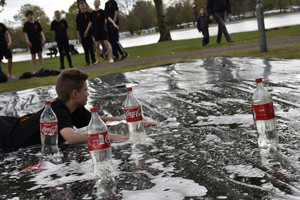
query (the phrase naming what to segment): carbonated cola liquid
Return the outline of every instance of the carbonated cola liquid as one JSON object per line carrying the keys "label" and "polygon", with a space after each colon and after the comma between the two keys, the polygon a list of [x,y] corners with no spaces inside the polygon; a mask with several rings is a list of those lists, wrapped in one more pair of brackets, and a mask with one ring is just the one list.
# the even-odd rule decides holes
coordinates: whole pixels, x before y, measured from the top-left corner
{"label": "carbonated cola liquid", "polygon": [[128,86],[127,91],[127,98],[126,98],[124,107],[125,109],[126,120],[128,124],[129,134],[130,140],[134,142],[141,142],[145,141],[146,137],[146,134],[144,128],[143,118],[142,107],[138,100],[137,99],[132,93],[132,88]]}
{"label": "carbonated cola liquid", "polygon": [[256,79],[257,87],[252,98],[252,112],[254,121],[258,134],[258,144],[260,148],[267,148],[273,146],[277,146],[278,140],[278,134],[277,136],[275,117],[273,106],[273,101],[270,95],[263,86],[262,83],[262,78],[258,78]]}
{"label": "carbonated cola liquid", "polygon": [[51,102],[49,101],[45,101],[45,106],[44,110],[41,115],[40,120],[40,134],[41,138],[42,150],[41,151],[43,155],[52,155],[57,154],[59,153],[58,144],[58,121],[56,115],[52,109],[51,106]]}
{"label": "carbonated cola liquid", "polygon": [[95,107],[91,109],[91,113],[92,113],[90,122],[88,126],[88,148],[92,158],[94,175],[98,178],[104,178],[109,176],[113,172],[112,155],[110,141],[107,128],[105,124],[100,118],[97,112],[97,108]]}

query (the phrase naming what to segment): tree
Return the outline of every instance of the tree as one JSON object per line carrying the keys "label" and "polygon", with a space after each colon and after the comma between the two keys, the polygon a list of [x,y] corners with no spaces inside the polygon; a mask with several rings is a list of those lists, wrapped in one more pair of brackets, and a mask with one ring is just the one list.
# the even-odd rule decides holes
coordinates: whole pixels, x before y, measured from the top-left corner
{"label": "tree", "polygon": [[132,36],[135,31],[139,30],[140,26],[140,22],[138,18],[132,13],[129,14],[129,15],[122,17],[120,15],[120,29],[123,30],[128,30],[131,34]]}
{"label": "tree", "polygon": [[76,39],[77,36],[76,31],[76,22],[75,20],[78,13],[78,9],[77,2],[74,2],[69,8],[67,13],[66,14],[65,12],[66,16],[65,18],[68,24],[68,33],[69,39]]}
{"label": "tree", "polygon": [[166,20],[168,25],[172,27],[176,27],[177,22],[176,18],[178,10],[176,7],[168,7],[166,13]]}
{"label": "tree", "polygon": [[155,9],[151,2],[143,1],[139,1],[138,3],[137,1],[133,8],[132,12],[139,21],[139,23],[141,27],[141,29],[146,29],[150,28],[154,26],[155,16]]}
{"label": "tree", "polygon": [[154,0],[156,11],[156,12],[158,23],[159,28],[160,32],[160,37],[159,42],[163,41],[172,40],[171,37],[169,29],[168,29],[166,21],[163,7],[163,3],[162,0]]}
{"label": "tree", "polygon": [[5,0],[0,0],[0,6],[3,7],[4,7],[5,3],[6,5]]}
{"label": "tree", "polygon": [[181,6],[177,15],[177,22],[179,23],[195,21],[194,9],[193,8],[190,4],[190,1],[189,0],[185,0],[183,4],[183,6]]}

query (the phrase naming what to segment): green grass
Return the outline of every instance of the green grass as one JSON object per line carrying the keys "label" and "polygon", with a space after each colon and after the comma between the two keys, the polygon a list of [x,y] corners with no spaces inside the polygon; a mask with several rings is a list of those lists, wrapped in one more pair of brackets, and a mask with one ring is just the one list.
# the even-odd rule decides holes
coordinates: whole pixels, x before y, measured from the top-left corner
{"label": "green grass", "polygon": [[[240,57],[276,57],[289,59],[300,58],[300,44],[288,47],[268,48],[268,52],[262,54],[259,50],[259,47],[255,50],[235,51],[237,52],[229,51],[221,54],[217,53],[213,54],[190,57],[180,59],[164,61],[158,61],[141,65],[134,65],[110,69],[100,69],[88,73],[91,78],[105,74],[126,71],[131,71],[153,66],[159,65],[172,62],[172,63],[190,59],[204,58],[221,55]],[[187,52],[199,50],[202,48],[217,48],[221,46],[227,46],[232,45],[225,42],[219,44],[215,44],[216,38],[215,36],[210,38],[210,44],[205,47],[201,47],[201,42],[202,38],[185,40],[167,41],[154,44],[128,48],[126,50],[130,56],[126,59],[133,59],[173,53]],[[47,85],[51,85],[55,84],[56,77],[50,76],[52,77],[34,78],[23,80],[16,80],[1,84],[0,91],[1,92],[31,88]],[[300,36],[300,25],[296,25],[298,26],[283,27],[276,30],[267,30],[266,35],[268,39],[273,39],[283,37],[296,36]],[[242,44],[257,41],[259,40],[257,31],[250,32],[230,34],[236,44]],[[21,62],[14,62],[12,71],[13,75],[21,75],[25,72],[32,72],[31,61],[23,61]],[[44,60],[46,70],[48,69],[58,70],[60,65],[59,62],[59,58],[48,58]],[[78,55],[72,55],[72,62],[75,67],[82,67],[85,63],[84,54],[80,54]],[[7,69],[6,64],[2,64],[3,69],[7,74]],[[67,63],[66,58],[64,63]]]}

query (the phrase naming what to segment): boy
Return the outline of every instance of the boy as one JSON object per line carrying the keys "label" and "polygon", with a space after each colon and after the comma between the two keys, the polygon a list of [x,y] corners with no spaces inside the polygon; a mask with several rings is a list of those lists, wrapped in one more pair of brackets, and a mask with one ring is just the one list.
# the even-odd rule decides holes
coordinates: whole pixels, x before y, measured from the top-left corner
{"label": "boy", "polygon": [[199,14],[197,18],[197,28],[199,32],[202,32],[203,36],[202,42],[202,46],[206,46],[209,42],[209,38],[208,23],[208,17],[204,7],[201,7],[199,11]]}
{"label": "boy", "polygon": [[[76,69],[73,68],[62,71],[57,78],[56,85],[56,90],[58,97],[50,104],[58,119],[59,144],[65,141],[69,144],[80,144],[87,143],[87,134],[76,134],[73,127],[80,128],[84,127],[88,125],[91,117],[91,113],[83,107],[87,102],[88,93],[87,84],[88,75]],[[40,133],[40,117],[43,109],[35,113],[27,115],[20,118],[1,116],[0,119],[0,126],[2,130],[0,136],[0,149],[6,150],[32,145],[41,144]],[[111,133],[110,138],[113,141],[126,140],[130,137],[126,135],[112,135]],[[103,121],[118,121],[123,119],[114,117],[101,117]]]}
{"label": "boy", "polygon": [[51,30],[54,31],[55,31],[55,40],[56,40],[60,56],[60,65],[61,63],[60,69],[64,69],[65,68],[64,63],[64,55],[66,55],[69,65],[70,68],[74,67],[72,65],[71,57],[69,51],[69,41],[67,33],[68,25],[68,24],[65,19],[61,19],[61,15],[60,11],[56,10],[54,13],[55,17],[55,20],[52,21],[51,26]]}
{"label": "boy", "polygon": [[[120,60],[121,61],[128,57],[128,55],[119,41],[119,34],[118,29],[115,28],[112,23],[108,22],[107,26],[108,30],[109,37],[109,41],[112,46],[113,56],[114,54],[115,60],[115,61],[119,61],[119,56],[118,51],[122,56]],[[118,26],[118,24],[119,18],[118,20],[119,10],[118,5],[116,1],[114,0],[108,0],[105,4],[105,10],[108,14],[108,15]]]}
{"label": "boy", "polygon": [[31,61],[33,69],[33,73],[36,73],[36,54],[38,54],[39,61],[41,69],[40,70],[44,69],[44,63],[42,55],[42,48],[45,44],[45,37],[41,26],[39,22],[34,20],[34,15],[33,11],[30,10],[26,12],[26,17],[28,21],[24,23],[23,31],[25,35],[25,39],[29,48],[30,48],[30,52],[32,56]]}
{"label": "boy", "polygon": [[115,28],[119,28],[114,22],[107,14],[104,10],[100,9],[100,2],[99,0],[95,0],[94,3],[95,9],[91,14],[91,18],[87,28],[84,35],[87,36],[90,29],[93,25],[94,35],[94,36],[96,43],[96,47],[97,59],[98,59],[95,64],[101,63],[100,62],[100,43],[101,39],[103,41],[108,52],[109,58],[110,56],[110,61],[108,62],[113,62],[112,51],[110,47],[108,42],[107,35],[105,20],[107,20],[111,22]]}
{"label": "boy", "polygon": [[86,63],[85,66],[89,66],[90,64],[89,55],[90,53],[92,63],[95,63],[96,61],[93,46],[93,41],[91,32],[90,31],[86,37],[84,37],[84,34],[87,28],[90,21],[90,14],[87,10],[86,12],[86,5],[85,1],[80,1],[79,4],[80,12],[77,14],[76,19],[77,38],[80,39],[81,39],[82,45],[84,50]]}
{"label": "boy", "polygon": [[7,75],[9,79],[15,79],[14,75],[13,77],[12,74],[12,55],[10,50],[12,46],[11,36],[10,35],[7,28],[6,27],[3,23],[0,23],[0,68],[1,70],[1,66],[3,55],[8,61],[7,65],[8,69],[8,75]]}

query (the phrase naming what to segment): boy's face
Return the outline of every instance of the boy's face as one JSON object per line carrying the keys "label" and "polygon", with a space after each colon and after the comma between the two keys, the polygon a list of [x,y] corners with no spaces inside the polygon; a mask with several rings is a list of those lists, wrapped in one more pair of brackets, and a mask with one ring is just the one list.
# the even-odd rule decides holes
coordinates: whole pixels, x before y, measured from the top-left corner
{"label": "boy's face", "polygon": [[33,22],[34,20],[34,15],[30,14],[29,14],[26,16],[28,21]]}
{"label": "boy's face", "polygon": [[86,4],[84,3],[82,4],[80,4],[79,7],[81,12],[85,12],[86,10]]}
{"label": "boy's face", "polygon": [[95,0],[94,3],[95,8],[98,9],[100,6],[100,1],[99,0]]}
{"label": "boy's face", "polygon": [[87,104],[87,99],[89,95],[87,87],[87,83],[85,80],[83,87],[80,91],[77,91],[77,101],[79,105],[83,106]]}
{"label": "boy's face", "polygon": [[199,12],[201,13],[199,14],[204,14],[205,13],[205,9],[203,8],[201,8]]}
{"label": "boy's face", "polygon": [[60,20],[61,19],[61,15],[60,12],[56,12],[55,14],[55,18],[56,20]]}

